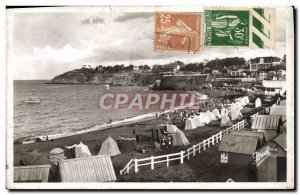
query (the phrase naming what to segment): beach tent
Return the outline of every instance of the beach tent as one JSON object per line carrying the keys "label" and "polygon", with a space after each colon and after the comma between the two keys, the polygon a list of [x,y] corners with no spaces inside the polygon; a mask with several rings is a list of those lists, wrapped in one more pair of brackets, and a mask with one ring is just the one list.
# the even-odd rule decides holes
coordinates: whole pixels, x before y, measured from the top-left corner
{"label": "beach tent", "polygon": [[191,117],[187,119],[186,122],[185,126],[185,130],[189,130],[197,128],[197,127],[193,118],[192,119]]}
{"label": "beach tent", "polygon": [[65,159],[64,154],[64,150],[63,150],[60,148],[56,148],[52,149],[49,153],[49,160],[53,163],[57,163],[63,161]]}
{"label": "beach tent", "polygon": [[223,115],[225,116],[222,116],[221,121],[221,125],[219,126],[224,127],[228,127],[233,125],[233,124],[230,120],[230,119],[227,115]]}
{"label": "beach tent", "polygon": [[203,112],[203,116],[205,120],[206,124],[209,124],[211,121],[209,117],[208,117],[206,113]]}
{"label": "beach tent", "polygon": [[241,101],[237,101],[236,104],[236,105],[239,110],[243,109],[243,105],[242,105]]}
{"label": "beach tent", "polygon": [[242,116],[239,110],[231,110],[230,114],[231,120],[236,120],[242,117]]}
{"label": "beach tent", "polygon": [[[66,146],[66,148],[70,150],[73,155],[71,155],[75,158],[79,158],[91,156],[91,153],[87,145],[86,145],[81,142],[79,144],[75,144],[71,146]],[[68,153],[67,151],[66,153]]]}
{"label": "beach tent", "polygon": [[208,116],[211,121],[217,120],[215,116],[208,110],[207,110],[205,114]]}
{"label": "beach tent", "polygon": [[103,142],[100,150],[98,154],[98,155],[102,155],[115,156],[121,154],[121,153],[118,146],[116,141],[111,138],[111,136],[107,136],[109,137]]}
{"label": "beach tent", "polygon": [[167,132],[170,133],[174,133],[178,131],[179,131],[179,130],[176,125],[167,125]]}
{"label": "beach tent", "polygon": [[172,134],[173,138],[173,142],[172,145],[175,146],[183,146],[181,145],[185,146],[190,144],[184,133],[182,131],[178,130],[178,131]]}
{"label": "beach tent", "polygon": [[247,104],[246,103],[245,97],[243,97],[237,100],[240,102],[241,102],[241,103],[243,107]]}
{"label": "beach tent", "polygon": [[199,117],[204,123],[205,124],[209,124],[210,121],[206,119],[208,118],[204,116],[206,115],[202,112],[201,112],[199,116]]}
{"label": "beach tent", "polygon": [[261,107],[261,99],[259,98],[258,97],[255,101],[255,108]]}
{"label": "beach tent", "polygon": [[230,106],[230,110],[237,110],[238,108],[239,107],[235,104],[237,103],[232,103]]}
{"label": "beach tent", "polygon": [[195,116],[194,119],[194,121],[197,127],[201,127],[205,125],[205,123],[202,117],[200,117],[200,114],[199,116]]}
{"label": "beach tent", "polygon": [[228,114],[229,114],[227,109],[223,107],[221,110],[221,116],[228,116]]}
{"label": "beach tent", "polygon": [[217,118],[221,118],[221,117],[220,113],[218,109],[214,109],[212,112],[213,115]]}
{"label": "beach tent", "polygon": [[249,104],[250,103],[249,98],[248,96],[245,96],[245,100],[246,104]]}

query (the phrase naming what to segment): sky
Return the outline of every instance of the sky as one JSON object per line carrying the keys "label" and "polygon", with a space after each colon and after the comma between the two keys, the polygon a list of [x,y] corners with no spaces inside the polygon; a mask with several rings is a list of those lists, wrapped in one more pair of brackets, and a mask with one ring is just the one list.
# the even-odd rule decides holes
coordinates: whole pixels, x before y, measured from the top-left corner
{"label": "sky", "polygon": [[211,59],[229,57],[243,57],[247,59],[263,56],[277,56],[282,58],[285,53],[285,23],[288,17],[287,12],[281,9],[276,9],[276,49],[225,48],[203,48],[201,52],[196,54],[179,52],[158,52],[153,50],[154,40],[154,12],[87,12],[86,10],[81,12],[55,12],[55,10],[48,12],[37,12],[36,7],[34,12],[26,11],[12,14],[8,25],[13,28],[8,35],[11,39],[8,43],[8,66],[12,67],[14,80],[52,79],[55,76],[74,69],[81,68],[85,63],[93,66],[100,65],[105,66],[119,64],[129,65],[130,64],[138,65],[145,64],[151,65],[158,64],[164,64],[179,60],[187,63],[196,62],[200,62],[204,59]]}

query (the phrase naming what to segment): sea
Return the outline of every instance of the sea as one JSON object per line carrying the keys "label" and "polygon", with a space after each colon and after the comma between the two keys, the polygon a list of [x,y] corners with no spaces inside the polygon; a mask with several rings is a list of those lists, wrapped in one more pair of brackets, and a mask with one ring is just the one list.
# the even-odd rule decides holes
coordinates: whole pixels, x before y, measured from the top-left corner
{"label": "sea", "polygon": [[[13,108],[14,134],[14,140],[33,137],[43,135],[47,135],[85,130],[106,122],[119,120],[143,114],[159,110],[143,110],[128,110],[127,108],[106,110],[100,109],[99,103],[99,99],[102,94],[107,92],[106,85],[68,84],[45,84],[47,80],[14,80],[14,104]],[[124,93],[129,94],[144,93],[148,93],[148,87],[142,86],[110,86],[110,93]],[[41,103],[37,104],[27,104],[22,102],[23,98],[32,94],[41,99]]]}

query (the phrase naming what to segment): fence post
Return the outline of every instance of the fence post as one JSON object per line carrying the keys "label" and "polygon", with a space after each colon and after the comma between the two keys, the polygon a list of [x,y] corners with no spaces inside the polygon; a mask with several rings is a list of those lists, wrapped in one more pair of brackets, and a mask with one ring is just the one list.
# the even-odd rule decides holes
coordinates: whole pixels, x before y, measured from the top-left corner
{"label": "fence post", "polygon": [[212,138],[212,145],[214,145],[215,139],[215,135],[213,135]]}
{"label": "fence post", "polygon": [[155,169],[154,168],[154,158],[155,157],[151,156],[151,170]]}
{"label": "fence post", "polygon": [[138,171],[138,165],[136,157],[134,161],[135,169],[135,173],[139,172]]}
{"label": "fence post", "polygon": [[169,156],[167,156],[167,167],[169,167]]}
{"label": "fence post", "polygon": [[199,154],[201,151],[201,143],[197,145],[199,145]]}
{"label": "fence post", "polygon": [[183,164],[184,154],[183,156],[184,152],[185,151],[181,151],[181,156],[180,163]]}
{"label": "fence post", "polygon": [[206,140],[203,140],[202,144],[203,142],[203,150],[205,151],[206,148],[205,143]]}
{"label": "fence post", "polygon": [[195,145],[193,145],[193,156],[195,156]]}

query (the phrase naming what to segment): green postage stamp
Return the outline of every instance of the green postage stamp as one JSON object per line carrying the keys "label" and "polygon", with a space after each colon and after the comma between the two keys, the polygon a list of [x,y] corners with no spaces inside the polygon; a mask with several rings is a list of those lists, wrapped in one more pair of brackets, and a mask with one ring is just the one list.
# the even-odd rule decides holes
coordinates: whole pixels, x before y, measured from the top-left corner
{"label": "green postage stamp", "polygon": [[205,41],[204,45],[209,46],[242,46],[249,47],[249,10],[205,10]]}

